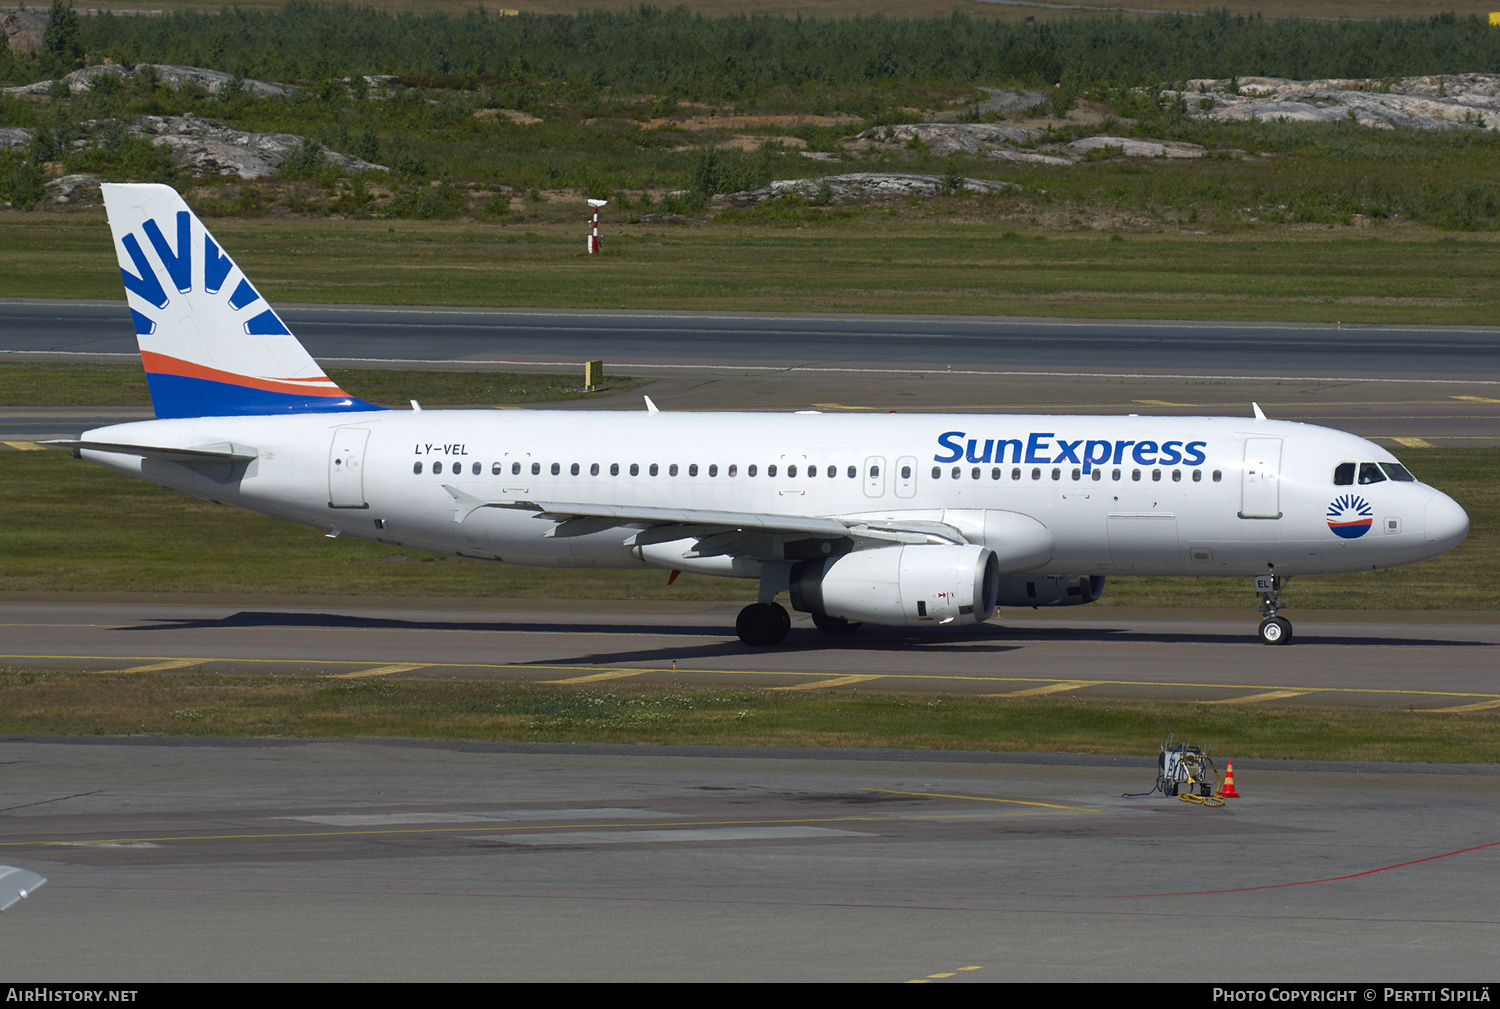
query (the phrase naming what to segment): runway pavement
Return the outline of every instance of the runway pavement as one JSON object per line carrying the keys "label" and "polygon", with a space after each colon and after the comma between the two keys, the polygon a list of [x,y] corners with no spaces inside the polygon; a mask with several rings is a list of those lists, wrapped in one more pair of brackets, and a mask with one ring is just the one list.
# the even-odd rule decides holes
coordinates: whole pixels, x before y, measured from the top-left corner
{"label": "runway pavement", "polygon": [[0,665],[15,668],[142,672],[177,670],[260,675],[513,679],[552,683],[682,683],[795,690],[842,689],[969,695],[1147,699],[1235,704],[1289,704],[1441,710],[1484,710],[1500,707],[1500,627],[1491,614],[1290,613],[1297,628],[1294,646],[1269,650],[1257,641],[1253,606],[1242,613],[1072,609],[1056,611],[1002,610],[992,624],[948,632],[868,627],[853,635],[824,635],[799,613],[788,641],[774,649],[746,649],[733,634],[739,604],[579,603],[564,609],[526,600],[468,601],[468,610],[436,599],[417,607],[380,600],[302,600],[291,606],[249,598],[228,604],[152,601],[86,603],[60,596],[54,602],[0,602]]}
{"label": "runway pavement", "polygon": [[326,741],[0,740],[0,860],[42,873],[50,882],[0,919],[6,980],[129,983],[149,980],[558,981],[1113,981],[1452,983],[1492,980],[1500,928],[1500,838],[1494,815],[1500,780],[1494,768],[1235,762],[1240,797],[1216,809],[1150,795],[1155,759],[904,752],[545,746]]}
{"label": "runway pavement", "polygon": [[[607,373],[649,378],[652,399],[665,410],[776,410],[1197,415],[1246,415],[1255,401],[1273,418],[1334,427],[1400,447],[1500,445],[1500,330],[1338,329],[1276,325],[971,319],[962,317],[684,316],[644,313],[535,313],[446,309],[362,309],[331,306],[288,307],[287,320],[324,364],[394,365],[406,355],[420,367],[568,371],[595,357],[605,360]],[[118,304],[0,302],[0,360],[137,360],[133,337]],[[0,444],[72,437],[91,427],[151,417],[149,408],[0,407]],[[555,403],[561,410],[640,409],[639,392]],[[426,334],[415,344],[402,333]]]}
{"label": "runway pavement", "polygon": [[[1370,374],[1500,380],[1500,327],[1394,327],[1283,323],[1049,319],[955,316],[858,316],[823,314],[699,313],[303,305],[277,305],[277,310],[315,358],[353,360],[580,362],[597,358],[620,364],[727,365],[783,369],[789,364],[828,366],[1018,369],[1061,368],[1074,371],[1239,373],[1278,376],[1318,373],[1332,376]],[[123,303],[6,299],[0,301],[0,352],[134,355],[136,342]]]}

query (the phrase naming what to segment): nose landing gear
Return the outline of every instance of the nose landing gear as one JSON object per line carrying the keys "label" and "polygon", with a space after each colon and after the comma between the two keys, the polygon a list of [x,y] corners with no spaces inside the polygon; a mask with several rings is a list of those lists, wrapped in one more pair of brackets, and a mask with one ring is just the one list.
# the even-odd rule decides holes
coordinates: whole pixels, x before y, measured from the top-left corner
{"label": "nose landing gear", "polygon": [[1254,580],[1255,589],[1260,596],[1260,612],[1263,618],[1258,631],[1261,642],[1268,645],[1284,645],[1290,643],[1292,636],[1292,623],[1277,614],[1283,608],[1279,601],[1279,597],[1290,578],[1278,575],[1257,575]]}

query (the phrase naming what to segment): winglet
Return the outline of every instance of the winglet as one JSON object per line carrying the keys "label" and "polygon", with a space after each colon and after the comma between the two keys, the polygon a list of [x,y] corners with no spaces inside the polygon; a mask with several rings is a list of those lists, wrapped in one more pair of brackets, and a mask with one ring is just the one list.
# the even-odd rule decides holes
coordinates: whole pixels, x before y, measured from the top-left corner
{"label": "winglet", "polygon": [[648,412],[653,414],[661,412],[648,395],[643,396]]}
{"label": "winglet", "polygon": [[1252,402],[1252,406],[1254,414],[1256,420],[1261,421],[1266,420],[1267,417],[1259,406],[1258,403]]}

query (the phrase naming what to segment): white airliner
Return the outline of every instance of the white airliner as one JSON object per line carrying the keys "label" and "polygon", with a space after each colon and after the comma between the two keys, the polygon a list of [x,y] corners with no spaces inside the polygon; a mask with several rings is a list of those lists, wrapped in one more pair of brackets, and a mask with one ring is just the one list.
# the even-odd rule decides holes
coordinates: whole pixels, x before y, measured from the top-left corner
{"label": "white airliner", "polygon": [[1108,574],[1253,577],[1261,604],[1260,638],[1270,645],[1289,642],[1292,625],[1279,615],[1281,589],[1287,577],[1388,568],[1437,556],[1465,539],[1469,517],[1450,497],[1416,480],[1387,450],[1345,432],[1266,419],[1257,406],[1254,419],[983,415],[677,414],[648,409],[629,413],[387,410],[355,399],[329,379],[173,189],[161,185],[104,185],[104,197],[157,419],[101,428],[59,445],[92,462],[206,499],[404,548],[536,566],[663,569],[759,580],[758,600],[741,611],[735,629],[747,646],[779,644],[791,627],[780,593],[824,631],[844,633],[864,622],[911,627],[983,622],[1000,606],[1080,605],[1098,599]]}

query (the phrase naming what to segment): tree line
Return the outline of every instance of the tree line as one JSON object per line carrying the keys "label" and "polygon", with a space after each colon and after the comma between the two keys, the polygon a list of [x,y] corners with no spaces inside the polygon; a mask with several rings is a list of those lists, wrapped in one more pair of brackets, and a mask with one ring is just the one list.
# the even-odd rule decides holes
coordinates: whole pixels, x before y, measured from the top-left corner
{"label": "tree line", "polygon": [[159,16],[99,15],[75,17],[50,35],[39,60],[0,51],[0,76],[12,83],[34,80],[83,61],[177,63],[283,82],[364,74],[491,76],[534,81],[566,80],[594,88],[670,94],[693,100],[735,102],[769,85],[901,83],[973,85],[1016,81],[1090,88],[1103,81],[1132,86],[1201,77],[1375,78],[1500,71],[1500,30],[1475,17],[1325,21],[1230,15],[1227,11],[1134,18],[1099,16],[1035,23],[972,20],[960,14],[934,19],[892,19],[879,16],[829,20],[759,16],[712,17],[644,5],[635,11],[502,15],[479,8],[465,15],[396,13],[295,1],[278,11],[175,12]]}

